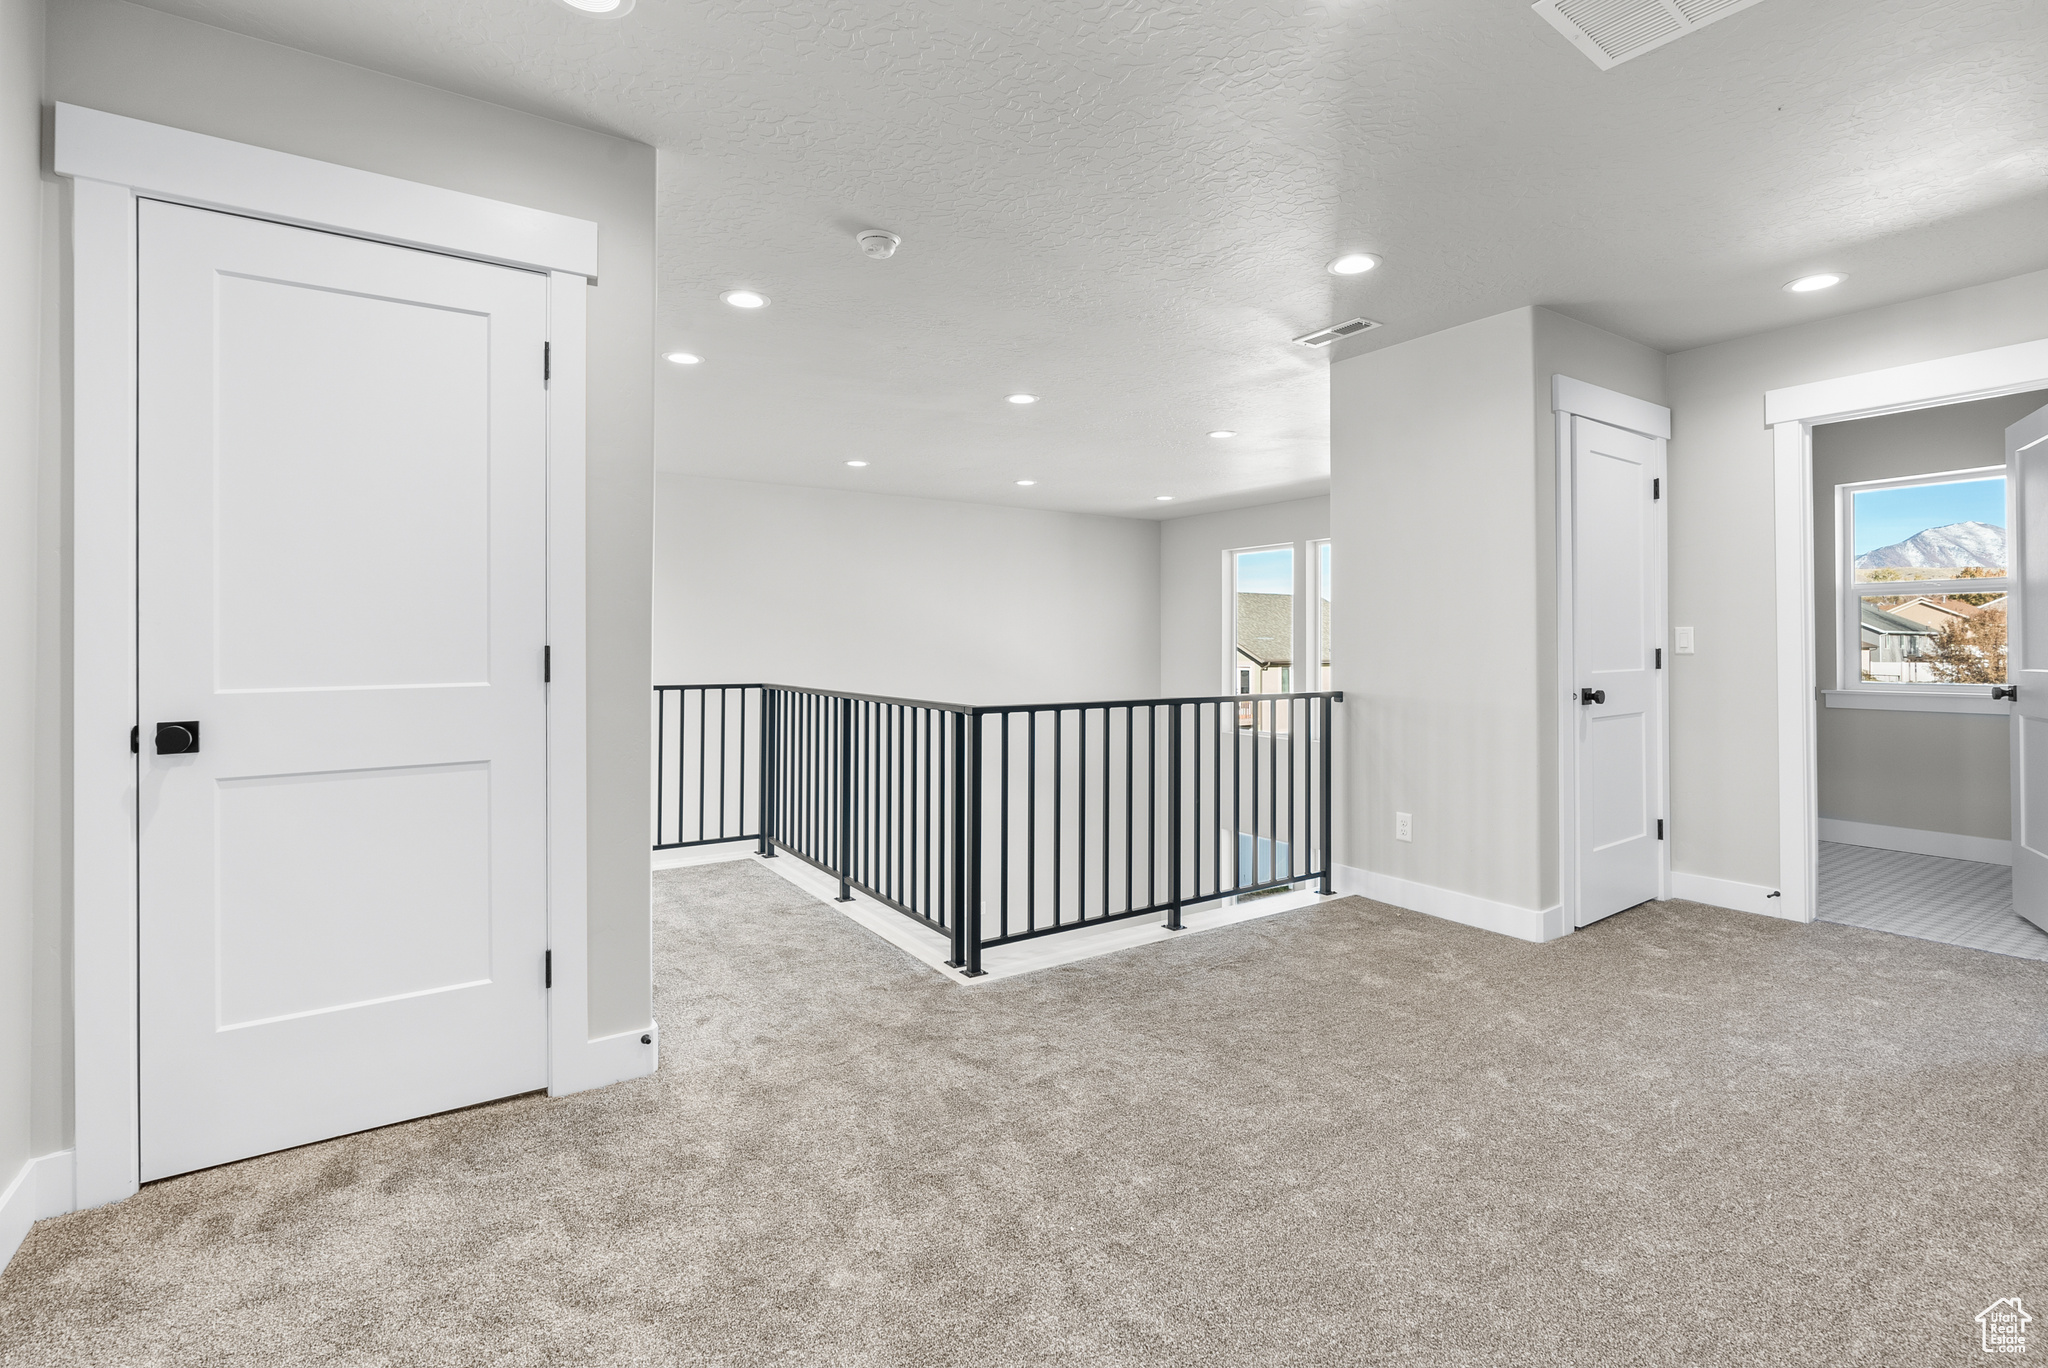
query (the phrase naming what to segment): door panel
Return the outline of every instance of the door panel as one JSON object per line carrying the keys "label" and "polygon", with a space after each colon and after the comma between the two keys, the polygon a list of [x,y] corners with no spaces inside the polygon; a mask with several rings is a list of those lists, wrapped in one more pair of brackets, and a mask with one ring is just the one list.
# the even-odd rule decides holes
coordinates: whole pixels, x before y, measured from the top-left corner
{"label": "door panel", "polygon": [[2008,679],[2015,688],[2010,724],[2013,843],[2013,894],[2015,911],[2036,925],[2048,930],[2048,620],[2048,488],[2048,408],[2041,409],[2009,428],[2006,435],[2010,592],[2019,602],[2008,614]]}
{"label": "door panel", "polygon": [[[230,690],[478,684],[489,679],[490,316],[469,311],[343,293],[311,285],[226,275],[216,294],[219,405],[218,494],[219,688]],[[319,518],[279,516],[294,508],[320,509]],[[367,338],[377,338],[377,351],[355,354]]]}
{"label": "door panel", "polygon": [[1662,702],[1657,652],[1663,638],[1662,513],[1655,482],[1662,478],[1663,446],[1653,439],[1575,416],[1572,429],[1573,655],[1575,689],[1593,690],[1598,702],[1575,705],[1578,926],[1659,896],[1661,890]]}
{"label": "door panel", "polygon": [[[545,543],[545,279],[532,273],[146,200],[139,205],[138,684],[142,720],[139,834],[142,1177],[158,1177],[545,1086]],[[156,721],[199,721],[198,754],[155,754]]]}

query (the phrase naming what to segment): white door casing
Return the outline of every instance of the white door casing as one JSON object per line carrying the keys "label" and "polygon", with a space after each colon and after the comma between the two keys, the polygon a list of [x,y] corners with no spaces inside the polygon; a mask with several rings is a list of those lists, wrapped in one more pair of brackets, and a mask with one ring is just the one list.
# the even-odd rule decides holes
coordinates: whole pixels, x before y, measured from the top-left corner
{"label": "white door casing", "polygon": [[2008,612],[2008,682],[2015,687],[2010,717],[2012,808],[2013,906],[2021,916],[2048,931],[2048,619],[2048,506],[2048,408],[2040,409],[2006,430],[2006,446],[2011,608]]}
{"label": "white door casing", "polygon": [[[1763,418],[1772,438],[1777,616],[1776,628],[1778,889],[1758,888],[1746,909],[1803,921],[1813,920],[1817,911],[1818,841],[1812,490],[1812,430],[1816,426],[2048,388],[2048,338],[1765,391]],[[2009,615],[2010,631],[2022,631],[2016,615]]]}
{"label": "white door casing", "polygon": [[[139,926],[142,1176],[145,1180],[546,1086],[546,1036],[545,389],[547,278],[537,273],[145,199],[138,215],[138,480]],[[156,723],[198,722],[198,753],[157,754]]]}
{"label": "white door casing", "polygon": [[1576,415],[1571,422],[1573,632],[1577,857],[1576,924],[1581,926],[1662,895],[1664,777],[1661,661],[1663,645],[1663,441]]}
{"label": "white door casing", "polygon": [[129,736],[137,721],[137,457],[136,403],[138,200],[153,198],[545,273],[553,375],[547,387],[547,618],[554,679],[547,691],[547,919],[553,978],[547,1026],[549,1092],[561,1094],[651,1073],[659,1056],[659,1027],[655,1023],[593,1038],[588,1017],[585,617],[585,339],[588,287],[599,266],[596,223],[61,103],[54,110],[52,170],[68,182],[70,355],[71,585],[70,845],[74,1175],[70,1206],[93,1207],[133,1194],[140,1178],[137,869],[138,763]]}

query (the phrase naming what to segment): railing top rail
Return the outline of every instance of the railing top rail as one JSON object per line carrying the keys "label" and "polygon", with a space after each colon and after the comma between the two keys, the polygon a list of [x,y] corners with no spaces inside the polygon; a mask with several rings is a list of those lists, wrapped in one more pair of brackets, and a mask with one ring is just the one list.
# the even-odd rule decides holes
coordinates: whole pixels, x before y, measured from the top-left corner
{"label": "railing top rail", "polygon": [[772,683],[727,683],[701,684],[654,684],[655,691],[702,689],[736,689],[759,688],[824,697],[912,707],[977,716],[1058,710],[1224,703],[1248,703],[1279,700],[1328,699],[1334,702],[1344,701],[1343,690],[1247,694],[1228,694],[1106,700],[1081,700],[1025,704],[973,705],[895,697]]}

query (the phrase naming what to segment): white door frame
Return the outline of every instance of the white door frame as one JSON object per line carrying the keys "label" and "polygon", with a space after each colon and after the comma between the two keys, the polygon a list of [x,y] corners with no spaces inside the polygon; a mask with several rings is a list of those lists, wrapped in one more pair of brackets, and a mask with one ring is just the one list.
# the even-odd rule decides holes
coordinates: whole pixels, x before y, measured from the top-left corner
{"label": "white door frame", "polygon": [[136,759],[128,746],[136,724],[136,200],[153,198],[517,267],[548,276],[551,367],[547,406],[547,617],[553,669],[547,704],[548,932],[553,978],[548,1024],[550,1093],[571,1092],[651,1072],[657,1058],[651,1030],[588,1039],[585,595],[585,384],[586,290],[597,269],[597,226],[593,223],[64,104],[56,105],[53,171],[69,180],[73,499],[71,768],[75,1187],[70,1209],[98,1206],[135,1193],[139,1175]]}
{"label": "white door frame", "polygon": [[[1672,424],[1669,408],[1559,374],[1552,377],[1552,404],[1555,421],[1557,634],[1557,738],[1560,935],[1577,929],[1580,907],[1577,810],[1578,794],[1578,711],[1575,648],[1573,417],[1582,417],[1668,443]],[[1657,731],[1650,744],[1661,758],[1659,812],[1669,813],[1669,668],[1657,672]],[[1659,847],[1659,899],[1671,896],[1670,842],[1666,838]],[[1667,600],[1660,622],[1668,618],[1668,537],[1656,557],[1659,597]]]}
{"label": "white door frame", "polygon": [[2048,388],[2048,338],[2009,346],[1767,391],[1764,396],[1764,423],[1772,431],[1774,472],[1778,765],[1779,891],[1771,914],[1811,922],[1817,914],[1818,839],[1816,709],[1816,631],[1813,582],[1812,429],[1819,424],[1865,418]]}

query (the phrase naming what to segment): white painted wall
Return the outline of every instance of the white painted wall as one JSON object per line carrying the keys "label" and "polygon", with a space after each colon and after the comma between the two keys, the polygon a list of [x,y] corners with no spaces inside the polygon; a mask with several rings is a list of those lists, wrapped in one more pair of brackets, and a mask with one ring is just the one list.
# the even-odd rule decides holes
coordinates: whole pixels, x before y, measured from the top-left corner
{"label": "white painted wall", "polygon": [[1666,374],[1675,419],[1671,451],[1672,623],[1696,626],[1698,654],[1672,657],[1674,866],[1711,877],[1776,888],[1779,879],[1775,699],[1772,449],[1761,411],[1764,391],[2048,337],[2048,271],[1688,350],[1669,357]]}
{"label": "white painted wall", "polygon": [[[1307,603],[1310,581],[1298,544],[1329,537],[1329,500],[1327,496],[1268,504],[1174,519],[1161,524],[1159,552],[1159,688],[1167,696],[1189,696],[1227,692],[1223,663],[1230,625],[1224,575],[1224,554],[1231,549],[1280,544],[1297,544],[1296,585],[1297,605]],[[1303,688],[1312,688],[1312,675],[1300,676]]]}
{"label": "white painted wall", "polygon": [[0,1200],[14,1192],[15,1200],[0,1208],[0,1263],[10,1255],[30,1213],[17,1186],[37,1148],[32,1135],[34,1028],[36,791],[39,615],[38,594],[40,255],[44,188],[39,174],[43,20],[41,0],[0,0]]}
{"label": "white painted wall", "polygon": [[[1822,818],[2002,840],[2010,839],[2009,722],[2002,716],[1824,708],[1818,710],[1818,812]],[[1823,690],[1838,687],[1835,487],[1840,484],[2002,463],[2004,428],[2047,403],[2048,392],[2037,392],[1816,427],[1813,444],[1817,678]]]}
{"label": "white painted wall", "polygon": [[[46,93],[53,99],[597,221],[600,226],[600,279],[589,295],[588,568],[590,703],[590,1031],[601,1036],[645,1024],[651,1014],[646,829],[649,784],[648,629],[651,578],[654,152],[649,147],[452,94],[114,0],[54,0],[49,13]],[[61,962],[38,977],[35,1129],[39,1151],[69,1144],[68,1019]],[[68,856],[56,837],[44,841],[38,945],[60,948],[67,937],[60,871]],[[64,812],[61,710],[45,707],[42,744],[59,762],[45,765],[39,800],[51,812]],[[45,576],[66,564],[61,507],[44,497]],[[44,632],[47,657],[65,659],[61,621]],[[50,469],[61,473],[61,444],[50,441]],[[70,686],[60,669],[53,679],[60,699]],[[55,252],[54,220],[45,251]]]}
{"label": "white painted wall", "polygon": [[776,682],[972,704],[1152,697],[1159,678],[1159,523],[1139,520],[665,474],[658,480],[654,662],[658,683]]}
{"label": "white painted wall", "polygon": [[[1537,914],[1557,904],[1555,513],[1555,445],[1549,383],[1556,372],[1653,402],[1663,401],[1660,353],[1546,310],[1527,307],[1351,358],[1332,367],[1333,662],[1337,685],[1345,690],[1341,863],[1405,885],[1381,896],[1415,896],[1416,887],[1459,896],[1420,899],[1452,915],[1472,900]],[[1413,842],[1394,840],[1394,813],[1413,814]]]}

